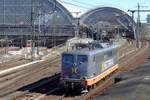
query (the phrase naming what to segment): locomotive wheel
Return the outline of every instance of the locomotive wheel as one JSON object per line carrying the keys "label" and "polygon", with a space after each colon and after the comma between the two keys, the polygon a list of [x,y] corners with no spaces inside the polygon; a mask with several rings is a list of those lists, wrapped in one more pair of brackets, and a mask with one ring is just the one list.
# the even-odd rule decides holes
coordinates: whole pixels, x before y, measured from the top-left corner
{"label": "locomotive wheel", "polygon": [[89,92],[91,90],[92,86],[88,86],[87,89]]}
{"label": "locomotive wheel", "polygon": [[92,85],[92,89],[95,89],[96,87],[96,83]]}

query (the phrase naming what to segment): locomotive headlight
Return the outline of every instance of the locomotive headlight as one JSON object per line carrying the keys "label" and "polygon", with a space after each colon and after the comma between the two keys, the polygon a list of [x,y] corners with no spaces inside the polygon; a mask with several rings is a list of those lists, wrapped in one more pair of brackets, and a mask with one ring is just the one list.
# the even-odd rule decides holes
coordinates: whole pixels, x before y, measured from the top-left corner
{"label": "locomotive headlight", "polygon": [[72,75],[73,74],[77,74],[78,69],[76,68],[78,67],[72,67],[71,70]]}

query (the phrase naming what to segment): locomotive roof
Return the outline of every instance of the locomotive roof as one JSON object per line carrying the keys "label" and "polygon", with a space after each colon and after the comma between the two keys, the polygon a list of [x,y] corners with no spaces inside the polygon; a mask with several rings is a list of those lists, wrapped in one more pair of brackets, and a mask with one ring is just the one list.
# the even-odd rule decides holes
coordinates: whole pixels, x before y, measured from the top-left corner
{"label": "locomotive roof", "polygon": [[100,53],[114,49],[118,47],[119,46],[115,44],[103,43],[96,43],[100,46],[98,47],[93,47],[95,48],[90,47],[92,48],[87,47],[74,49],[69,51],[64,52],[64,53],[71,54],[76,54],[87,55],[91,55],[95,54]]}

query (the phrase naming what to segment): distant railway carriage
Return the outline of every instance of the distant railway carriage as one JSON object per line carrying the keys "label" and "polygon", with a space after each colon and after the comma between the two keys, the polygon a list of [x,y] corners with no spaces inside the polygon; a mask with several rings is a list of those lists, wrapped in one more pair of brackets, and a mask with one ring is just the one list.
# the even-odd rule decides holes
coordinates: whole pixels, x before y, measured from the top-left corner
{"label": "distant railway carriage", "polygon": [[32,45],[32,40],[28,40],[26,44],[26,47],[30,47],[31,49]]}
{"label": "distant railway carriage", "polygon": [[[115,71],[118,67],[118,63],[117,50],[118,46],[114,44],[104,43],[89,43],[91,44],[86,44],[86,46],[82,46],[78,44],[78,47],[75,49],[65,52],[62,54],[61,67],[62,67],[61,71],[61,78],[65,86],[66,90],[71,89],[80,88],[78,89],[86,90],[90,88],[96,83],[110,74]],[[82,48],[83,47],[85,48]]]}
{"label": "distant railway carriage", "polygon": [[133,32],[125,31],[126,32],[122,33],[122,37],[127,38],[134,39],[134,35]]}

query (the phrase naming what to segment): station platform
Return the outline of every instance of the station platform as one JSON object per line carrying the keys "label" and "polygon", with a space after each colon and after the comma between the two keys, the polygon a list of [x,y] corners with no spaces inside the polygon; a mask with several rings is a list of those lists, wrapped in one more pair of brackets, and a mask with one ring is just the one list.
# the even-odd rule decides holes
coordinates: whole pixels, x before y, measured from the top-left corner
{"label": "station platform", "polygon": [[128,72],[125,72],[120,75],[122,79],[122,80],[109,88],[102,94],[100,96],[96,96],[91,99],[94,100],[150,100],[150,93],[149,95],[150,91],[150,63],[145,63],[147,64],[144,64],[140,66],[136,69],[132,71]]}

